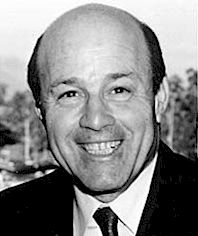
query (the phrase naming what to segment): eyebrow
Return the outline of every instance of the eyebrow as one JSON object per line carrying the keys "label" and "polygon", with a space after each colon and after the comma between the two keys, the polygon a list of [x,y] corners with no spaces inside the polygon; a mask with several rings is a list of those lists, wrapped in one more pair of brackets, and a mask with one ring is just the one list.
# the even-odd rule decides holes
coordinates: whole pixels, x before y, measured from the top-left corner
{"label": "eyebrow", "polygon": [[65,79],[61,79],[60,76],[58,79],[53,82],[50,86],[53,88],[58,86],[62,84],[71,85],[77,84],[78,82],[78,78],[77,77],[73,77]]}
{"label": "eyebrow", "polygon": [[[79,78],[77,77],[69,77],[71,78],[61,79],[63,80],[59,79],[55,80],[50,86],[53,88],[58,86],[62,84],[69,85],[79,85]],[[108,81],[116,81],[116,80],[121,78],[123,77],[127,77],[132,74],[134,74],[134,72],[129,72],[127,73],[110,73],[106,75],[108,76],[105,76],[105,80]]]}
{"label": "eyebrow", "polygon": [[127,73],[111,73],[107,75],[107,80],[116,80],[123,77],[127,77],[132,74],[134,74],[134,72],[131,72],[131,71]]}

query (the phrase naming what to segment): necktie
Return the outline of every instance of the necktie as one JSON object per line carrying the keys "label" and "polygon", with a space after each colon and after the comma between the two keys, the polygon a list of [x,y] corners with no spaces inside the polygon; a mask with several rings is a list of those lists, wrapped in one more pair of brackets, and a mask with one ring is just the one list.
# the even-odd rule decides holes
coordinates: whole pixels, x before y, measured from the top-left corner
{"label": "necktie", "polygon": [[118,236],[117,226],[118,220],[118,218],[116,214],[112,211],[110,207],[99,208],[94,214],[93,217],[99,226],[102,232],[103,236]]}

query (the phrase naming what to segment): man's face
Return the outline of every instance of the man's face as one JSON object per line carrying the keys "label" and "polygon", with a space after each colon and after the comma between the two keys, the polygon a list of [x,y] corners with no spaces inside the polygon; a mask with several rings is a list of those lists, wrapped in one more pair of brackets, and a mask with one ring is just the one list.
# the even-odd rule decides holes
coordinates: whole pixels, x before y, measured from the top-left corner
{"label": "man's face", "polygon": [[121,36],[116,32],[110,32],[106,30],[101,37],[101,32],[94,32],[93,39],[89,34],[79,35],[78,40],[74,33],[57,47],[56,53],[49,57],[46,68],[46,78],[43,82],[43,92],[46,126],[51,149],[55,157],[58,161],[71,175],[76,177],[85,187],[97,195],[114,192],[116,196],[120,194],[131,181],[136,177],[144,163],[148,152],[152,144],[153,138],[153,105],[152,86],[151,81],[148,75],[148,69],[144,59],[148,57],[143,37],[136,32],[136,34],[131,33],[129,41],[128,35]]}

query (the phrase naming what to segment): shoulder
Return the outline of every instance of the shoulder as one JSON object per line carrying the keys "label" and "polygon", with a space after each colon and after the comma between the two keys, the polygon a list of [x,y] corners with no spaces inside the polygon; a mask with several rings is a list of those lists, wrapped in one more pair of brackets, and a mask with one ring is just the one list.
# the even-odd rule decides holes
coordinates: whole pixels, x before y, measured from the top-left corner
{"label": "shoulder", "polygon": [[[63,219],[59,216],[66,215],[64,216],[72,215],[72,211],[73,191],[72,182],[70,177],[63,169],[58,169],[53,172],[40,178],[33,180],[11,188],[6,189],[0,193],[0,206],[1,212],[0,217],[1,227],[1,231],[6,233],[1,235],[27,235],[28,231],[28,235],[56,235],[55,233],[60,229],[63,224],[61,221]],[[32,226],[37,225],[37,228]]]}
{"label": "shoulder", "polygon": [[39,204],[39,202],[45,202],[46,198],[53,197],[55,192],[57,193],[61,191],[62,191],[63,185],[66,184],[69,189],[72,186],[70,178],[62,169],[57,169],[51,173],[39,178],[24,183],[4,190],[0,192],[0,208],[3,209],[7,206],[7,210],[9,210],[8,207],[11,209],[17,208],[29,205]]}
{"label": "shoulder", "polygon": [[177,182],[197,182],[198,166],[198,162],[197,160],[193,160],[170,149],[167,145],[162,142],[160,143],[159,154],[159,158],[161,159],[160,166],[162,174],[168,176]]}
{"label": "shoulder", "polygon": [[160,173],[160,181],[161,185],[160,189],[162,200],[165,196],[166,201],[171,203],[174,209],[179,209],[178,212],[185,208],[185,211],[188,212],[188,208],[195,211],[195,205],[197,201],[197,195],[196,191],[198,184],[198,180],[197,176],[198,172],[198,164],[196,160],[194,161],[188,158],[173,151],[163,143],[161,145],[161,149],[159,152],[159,165],[158,165]]}
{"label": "shoulder", "polygon": [[[158,163],[160,183],[159,192],[160,215],[165,216],[167,225],[169,225],[170,229],[175,228],[176,232],[180,231],[187,235],[187,232],[196,232],[196,219],[195,215],[197,214],[197,200],[198,198],[196,189],[198,185],[198,180],[197,176],[198,172],[198,165],[196,160],[192,160],[171,150],[168,146],[161,142],[160,146]],[[177,235],[177,233],[173,235]]]}

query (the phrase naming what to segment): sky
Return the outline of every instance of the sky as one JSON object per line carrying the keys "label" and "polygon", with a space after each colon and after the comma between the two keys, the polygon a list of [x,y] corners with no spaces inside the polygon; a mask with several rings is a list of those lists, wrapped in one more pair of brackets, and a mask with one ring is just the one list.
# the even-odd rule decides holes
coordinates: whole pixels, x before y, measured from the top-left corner
{"label": "sky", "polygon": [[[159,39],[167,69],[167,75],[177,74],[185,78],[185,71],[190,67],[197,69],[197,10],[198,6],[196,0],[100,0],[96,1],[78,0],[6,0],[1,2],[0,9],[0,73],[5,63],[8,71],[3,72],[11,76],[1,76],[0,83],[2,78],[6,78],[6,83],[10,84],[13,89],[20,89],[27,88],[26,79],[26,67],[37,39],[54,20],[66,11],[80,5],[87,3],[96,2],[114,6],[127,11],[149,25],[154,31]],[[10,70],[10,64],[13,71]]]}

